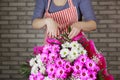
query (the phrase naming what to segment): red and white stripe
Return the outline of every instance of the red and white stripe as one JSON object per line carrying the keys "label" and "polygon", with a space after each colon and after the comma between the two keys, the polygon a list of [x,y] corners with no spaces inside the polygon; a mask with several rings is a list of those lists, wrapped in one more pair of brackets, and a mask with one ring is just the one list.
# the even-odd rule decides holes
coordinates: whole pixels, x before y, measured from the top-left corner
{"label": "red and white stripe", "polygon": [[[78,21],[77,9],[76,8],[73,4],[72,0],[68,0],[69,8],[67,8],[63,10],[57,12],[51,13],[48,12],[51,0],[48,0],[48,4],[44,17],[46,17],[53,18],[56,22],[60,24],[59,29],[60,27],[60,34],[66,32],[69,26],[74,23]],[[46,36],[47,38],[47,35]],[[45,39],[46,39],[46,38],[45,37]]]}

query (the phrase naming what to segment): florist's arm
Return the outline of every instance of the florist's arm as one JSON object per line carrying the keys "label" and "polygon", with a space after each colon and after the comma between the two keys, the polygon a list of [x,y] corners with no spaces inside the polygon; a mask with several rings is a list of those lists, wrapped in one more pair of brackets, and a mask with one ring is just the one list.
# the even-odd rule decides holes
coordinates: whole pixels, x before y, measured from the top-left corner
{"label": "florist's arm", "polygon": [[88,32],[96,29],[97,27],[97,20],[94,13],[92,5],[91,0],[80,0],[79,7],[81,11],[81,14],[82,12],[84,19],[85,17],[85,21],[79,21],[75,23],[74,22],[71,26],[72,30],[69,35],[68,37],[71,39],[72,38],[78,34],[81,30],[84,32]]}
{"label": "florist's arm", "polygon": [[72,30],[69,35],[68,37],[71,39],[72,38],[77,35],[80,31],[87,32],[94,30],[97,28],[96,22],[93,20],[88,20],[90,21],[85,21],[77,22],[71,25]]}
{"label": "florist's arm", "polygon": [[44,0],[34,0],[36,1],[34,11],[32,18],[32,27],[36,29],[39,29],[43,27],[44,25],[45,27],[46,22],[45,24],[45,19],[43,19],[43,17],[45,10],[45,4]]}
{"label": "florist's arm", "polygon": [[59,33],[58,24],[59,26],[59,24],[55,22],[52,18],[44,18],[42,19],[35,19],[32,24],[33,27],[37,29],[40,29],[45,26],[47,27],[47,33],[49,37],[57,37]]}
{"label": "florist's arm", "polygon": [[36,3],[33,16],[32,19],[32,27],[35,29],[40,29],[44,27],[48,28],[47,29],[47,33],[49,37],[54,37],[55,36],[56,38],[59,33],[59,31],[57,27],[58,25],[53,19],[49,18],[43,18],[45,11],[45,4],[44,0],[36,0]]}

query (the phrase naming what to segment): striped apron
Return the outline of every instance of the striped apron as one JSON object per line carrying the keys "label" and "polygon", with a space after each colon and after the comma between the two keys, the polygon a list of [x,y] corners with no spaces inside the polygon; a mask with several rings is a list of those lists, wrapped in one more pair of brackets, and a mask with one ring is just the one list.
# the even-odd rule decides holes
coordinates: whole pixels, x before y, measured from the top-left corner
{"label": "striped apron", "polygon": [[[58,26],[60,34],[68,31],[68,27],[72,24],[78,21],[78,16],[76,7],[74,6],[72,0],[68,0],[69,7],[63,10],[51,13],[48,12],[50,5],[51,0],[48,0],[48,5],[46,11],[44,15],[45,18],[51,18],[59,24],[61,26]],[[45,36],[44,43],[46,43],[47,35],[45,32]]]}

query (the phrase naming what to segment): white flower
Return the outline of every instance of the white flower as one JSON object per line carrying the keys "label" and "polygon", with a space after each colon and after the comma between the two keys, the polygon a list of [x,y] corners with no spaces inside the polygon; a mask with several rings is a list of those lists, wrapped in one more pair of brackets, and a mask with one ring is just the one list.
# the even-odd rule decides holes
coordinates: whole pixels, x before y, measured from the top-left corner
{"label": "white flower", "polygon": [[79,51],[73,50],[75,51],[71,51],[71,54],[72,58],[76,59],[79,55],[78,52]]}
{"label": "white flower", "polygon": [[71,59],[75,59],[79,57],[78,51],[75,49],[74,51],[73,48],[70,52],[69,57],[70,55]]}
{"label": "white flower", "polygon": [[33,66],[36,62],[36,58],[32,58],[29,62],[30,66]]}
{"label": "white flower", "polygon": [[46,69],[45,66],[38,67],[40,68],[39,72],[40,70],[40,73],[45,74]]}
{"label": "white flower", "polygon": [[36,57],[36,62],[38,62],[34,65],[39,69],[40,69],[40,72],[44,74],[45,72],[45,67],[41,60],[41,57],[39,53]]}
{"label": "white flower", "polygon": [[68,55],[67,57],[67,61],[68,59],[71,63],[72,62],[75,60],[71,58],[73,57],[70,55]]}
{"label": "white flower", "polygon": [[78,51],[80,54],[80,47],[75,49],[79,50]]}
{"label": "white flower", "polygon": [[37,74],[38,72],[38,65],[36,64],[35,63],[31,70],[31,74]]}
{"label": "white flower", "polygon": [[62,49],[60,52],[61,57],[66,57],[69,53],[70,51],[67,49]]}
{"label": "white flower", "polygon": [[39,53],[36,57],[36,61],[39,66],[42,66],[43,64],[41,60],[41,57]]}
{"label": "white flower", "polygon": [[41,60],[39,59],[38,58],[37,63],[38,65],[42,66],[43,64]]}
{"label": "white flower", "polygon": [[37,60],[41,59],[41,57],[39,53],[36,57]]}
{"label": "white flower", "polygon": [[83,47],[82,44],[79,43],[79,47]]}
{"label": "white flower", "polygon": [[44,77],[44,80],[52,80],[48,77]]}
{"label": "white flower", "polygon": [[80,46],[78,42],[77,41],[73,41],[72,43],[71,41],[70,47],[74,49],[74,48],[78,48]]}
{"label": "white flower", "polygon": [[93,56],[92,60],[96,62],[97,64],[99,62],[99,58],[95,56]]}
{"label": "white flower", "polygon": [[63,48],[67,48],[70,47],[70,43],[68,42],[66,42],[63,44],[62,45]]}
{"label": "white flower", "polygon": [[80,54],[87,54],[87,52],[84,48],[80,48],[79,51]]}

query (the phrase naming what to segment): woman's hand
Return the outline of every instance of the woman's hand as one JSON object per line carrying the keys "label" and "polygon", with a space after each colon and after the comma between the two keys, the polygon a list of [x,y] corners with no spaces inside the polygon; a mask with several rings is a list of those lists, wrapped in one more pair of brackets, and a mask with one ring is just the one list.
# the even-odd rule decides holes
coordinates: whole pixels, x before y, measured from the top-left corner
{"label": "woman's hand", "polygon": [[95,30],[96,30],[97,26],[96,22],[94,20],[91,20],[87,21],[83,21],[77,22],[72,24],[71,27],[72,31],[70,33],[68,37],[71,39],[75,36],[79,34],[80,31],[89,32]]}
{"label": "woman's hand", "polygon": [[77,35],[78,35],[78,33],[82,30],[82,26],[78,23],[80,22],[75,22],[77,23],[73,23],[70,27],[71,27],[71,31],[68,36],[70,39],[71,39]]}
{"label": "woman's hand", "polygon": [[48,37],[53,38],[58,36],[59,35],[59,31],[58,26],[60,25],[51,18],[47,18],[46,21],[47,29],[47,33]]}

